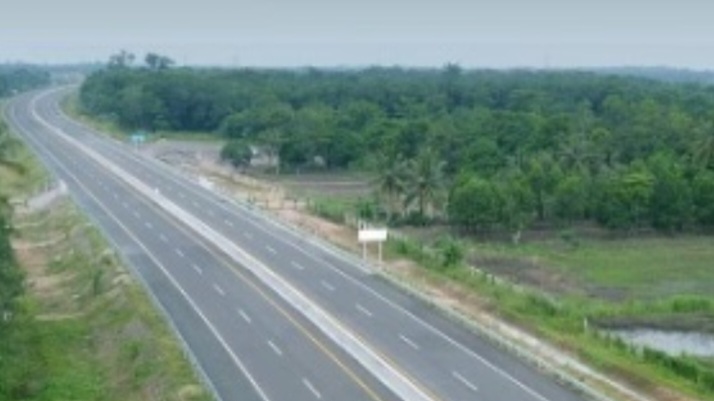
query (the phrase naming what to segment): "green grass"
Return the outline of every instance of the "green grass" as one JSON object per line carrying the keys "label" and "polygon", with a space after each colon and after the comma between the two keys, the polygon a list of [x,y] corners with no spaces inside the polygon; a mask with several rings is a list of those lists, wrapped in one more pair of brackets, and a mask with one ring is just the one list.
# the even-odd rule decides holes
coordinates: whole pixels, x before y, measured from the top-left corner
{"label": "green grass", "polygon": [[[411,240],[390,240],[386,249],[386,258],[405,257],[416,261],[425,268],[423,272],[436,286],[452,286],[456,284],[467,291],[477,293],[487,307],[505,319],[577,355],[604,372],[613,373],[644,389],[653,389],[663,385],[704,400],[714,400],[714,389],[707,381],[714,379],[714,368],[710,360],[693,360],[657,355],[648,359],[632,348],[606,338],[596,332],[585,329],[583,323],[586,318],[592,322],[604,318],[645,319],[691,319],[702,327],[693,317],[714,317],[714,298],[711,291],[704,293],[694,285],[700,283],[703,289],[712,282],[711,262],[714,258],[710,246],[712,239],[693,237],[689,238],[634,239],[615,242],[593,242],[568,251],[560,244],[528,244],[517,247],[500,244],[480,244],[479,252],[493,256],[536,260],[539,265],[576,274],[583,280],[592,280],[601,285],[622,286],[631,290],[631,301],[619,302],[582,295],[548,294],[537,288],[515,287],[507,282],[497,282],[487,275],[474,272],[465,266],[443,267],[438,251],[423,247]],[[691,290],[671,290],[666,287],[668,283],[685,282]],[[691,370],[698,372],[696,378],[686,373]],[[676,270],[684,266],[689,268],[684,272]],[[659,294],[658,298],[649,298],[655,294]],[[674,295],[667,299],[664,294]]]}
{"label": "green grass", "polygon": [[[48,247],[38,247],[21,257],[29,281],[18,312],[13,316],[12,323],[0,325],[0,401],[53,401],[58,400],[81,401],[99,400],[116,401],[152,400],[207,401],[211,398],[199,382],[175,336],[146,294],[144,288],[131,278],[125,268],[97,229],[91,226],[71,202],[65,199],[48,210],[14,217],[15,238],[24,242],[42,242],[58,238],[62,240]],[[16,155],[25,168],[24,174],[0,169],[1,195],[21,199],[30,195],[48,176],[24,146],[18,146]]]}
{"label": "green grass", "polygon": [[25,146],[18,142],[17,146],[13,146],[10,159],[22,169],[22,173],[5,168],[0,167],[0,195],[13,197],[26,195],[38,190],[48,181],[49,176],[35,157]]}
{"label": "green grass", "polygon": [[[45,218],[46,224],[19,229],[18,237],[42,240],[42,233],[51,238],[58,232],[71,233],[66,240],[48,249],[39,248],[37,252],[46,252],[50,261],[41,276],[63,278],[48,290],[38,292],[30,290],[24,300],[24,311],[6,333],[0,333],[3,339],[0,345],[0,400],[171,400],[210,400],[208,394],[203,391],[175,338],[139,284],[130,279],[118,258],[111,252],[102,236],[76,210],[73,205],[65,203]],[[193,389],[194,396],[179,394],[183,389]]]}
{"label": "green grass", "polygon": [[348,199],[341,199],[317,197],[310,198],[310,209],[314,214],[340,224],[345,222],[345,215],[355,210],[355,202]]}
{"label": "green grass", "polygon": [[555,240],[526,244],[518,247],[498,245],[478,244],[475,251],[491,255],[535,259],[544,269],[552,269],[572,277],[583,285],[587,285],[615,289],[630,299],[641,300],[652,300],[682,295],[711,296],[714,281],[714,237],[698,236],[684,236],[668,238],[632,238],[617,240],[583,240],[578,247],[565,247],[561,241]]}

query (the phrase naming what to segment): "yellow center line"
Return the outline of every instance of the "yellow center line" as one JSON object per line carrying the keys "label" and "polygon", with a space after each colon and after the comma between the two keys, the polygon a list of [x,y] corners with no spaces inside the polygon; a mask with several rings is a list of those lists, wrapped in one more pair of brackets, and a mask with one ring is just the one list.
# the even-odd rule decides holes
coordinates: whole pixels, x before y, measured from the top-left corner
{"label": "yellow center line", "polygon": [[[206,244],[203,240],[198,238],[183,225],[168,218],[165,211],[142,197],[141,195],[137,198],[148,207],[156,212],[163,220],[194,240],[206,251],[210,254],[221,264],[236,275],[239,279],[249,286],[261,296],[264,300],[284,317],[320,351],[332,361],[356,384],[374,401],[384,401],[362,378],[349,367],[330,349],[321,341],[312,334],[303,324],[296,320],[293,315],[276,302],[274,298],[251,279],[237,269],[235,264],[228,261],[224,255],[219,253]],[[124,186],[128,185],[113,177],[111,177]],[[133,189],[129,188],[133,193]]]}

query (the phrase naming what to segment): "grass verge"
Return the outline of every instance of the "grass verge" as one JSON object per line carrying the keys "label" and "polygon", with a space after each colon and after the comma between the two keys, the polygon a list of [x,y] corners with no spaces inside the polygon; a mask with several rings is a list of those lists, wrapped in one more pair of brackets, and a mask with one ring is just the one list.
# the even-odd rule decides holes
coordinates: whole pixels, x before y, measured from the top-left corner
{"label": "grass verge", "polygon": [[[393,260],[405,257],[415,261],[424,268],[421,273],[428,286],[436,288],[458,287],[466,294],[476,294],[483,308],[571,353],[607,374],[624,379],[633,386],[663,399],[674,399],[670,393],[672,389],[697,399],[714,400],[714,369],[710,358],[670,357],[660,352],[638,349],[589,328],[585,322],[631,316],[646,317],[708,315],[714,314],[714,300],[707,296],[682,295],[653,300],[645,299],[631,299],[626,302],[614,302],[576,294],[564,295],[553,295],[531,287],[516,286],[495,276],[462,264],[446,265],[443,250],[428,248],[410,239],[389,240],[386,255]],[[502,256],[506,252],[510,257],[532,255],[522,248],[515,251],[499,251]],[[594,258],[594,264],[598,264],[598,258]]]}
{"label": "grass verge", "polygon": [[[154,306],[142,286],[131,276],[97,229],[93,227],[69,200],[65,199],[46,210],[15,216],[13,223],[15,229],[12,241],[16,256],[25,278],[25,289],[20,308],[12,317],[10,323],[0,326],[0,400],[42,401],[47,400],[106,400],[110,401],[143,400],[207,401],[212,398],[202,386],[175,336]],[[12,197],[26,197],[46,176],[41,167],[25,148],[19,147],[16,153],[27,167],[19,172],[0,169],[0,180],[3,194]]]}

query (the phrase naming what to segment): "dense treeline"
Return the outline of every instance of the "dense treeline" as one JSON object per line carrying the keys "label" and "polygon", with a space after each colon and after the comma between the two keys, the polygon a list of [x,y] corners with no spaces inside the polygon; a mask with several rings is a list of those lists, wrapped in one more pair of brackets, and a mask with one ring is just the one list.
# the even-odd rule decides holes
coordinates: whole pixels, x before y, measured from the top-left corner
{"label": "dense treeline", "polygon": [[594,220],[607,227],[628,230],[655,228],[670,231],[714,226],[714,87],[696,84],[675,84],[630,77],[618,77],[579,71],[467,71],[451,64],[440,70],[412,70],[393,68],[374,68],[362,70],[200,70],[157,68],[131,68],[117,62],[111,67],[90,76],[81,89],[81,105],[92,114],[110,116],[125,127],[155,130],[211,131],[232,141],[224,154],[239,165],[249,159],[248,145],[257,145],[279,156],[282,168],[377,169],[382,206],[388,218],[397,219],[410,214],[425,218],[448,218],[452,223],[471,231],[502,229],[518,231],[534,223],[560,225]]}
{"label": "dense treeline", "polygon": [[46,71],[35,67],[25,66],[0,66],[0,97],[10,95],[14,93],[33,89],[50,84],[50,74]]}

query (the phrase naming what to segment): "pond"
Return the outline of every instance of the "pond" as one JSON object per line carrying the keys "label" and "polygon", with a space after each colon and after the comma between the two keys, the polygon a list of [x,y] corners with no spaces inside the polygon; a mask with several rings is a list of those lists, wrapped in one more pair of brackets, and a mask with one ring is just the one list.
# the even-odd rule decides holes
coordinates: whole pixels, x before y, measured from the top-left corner
{"label": "pond", "polygon": [[651,329],[628,329],[626,330],[608,330],[607,332],[620,338],[626,342],[638,346],[645,346],[649,348],[661,351],[671,355],[677,355],[686,354],[694,356],[707,357],[714,357],[714,334],[695,332],[671,331],[667,331]]}

